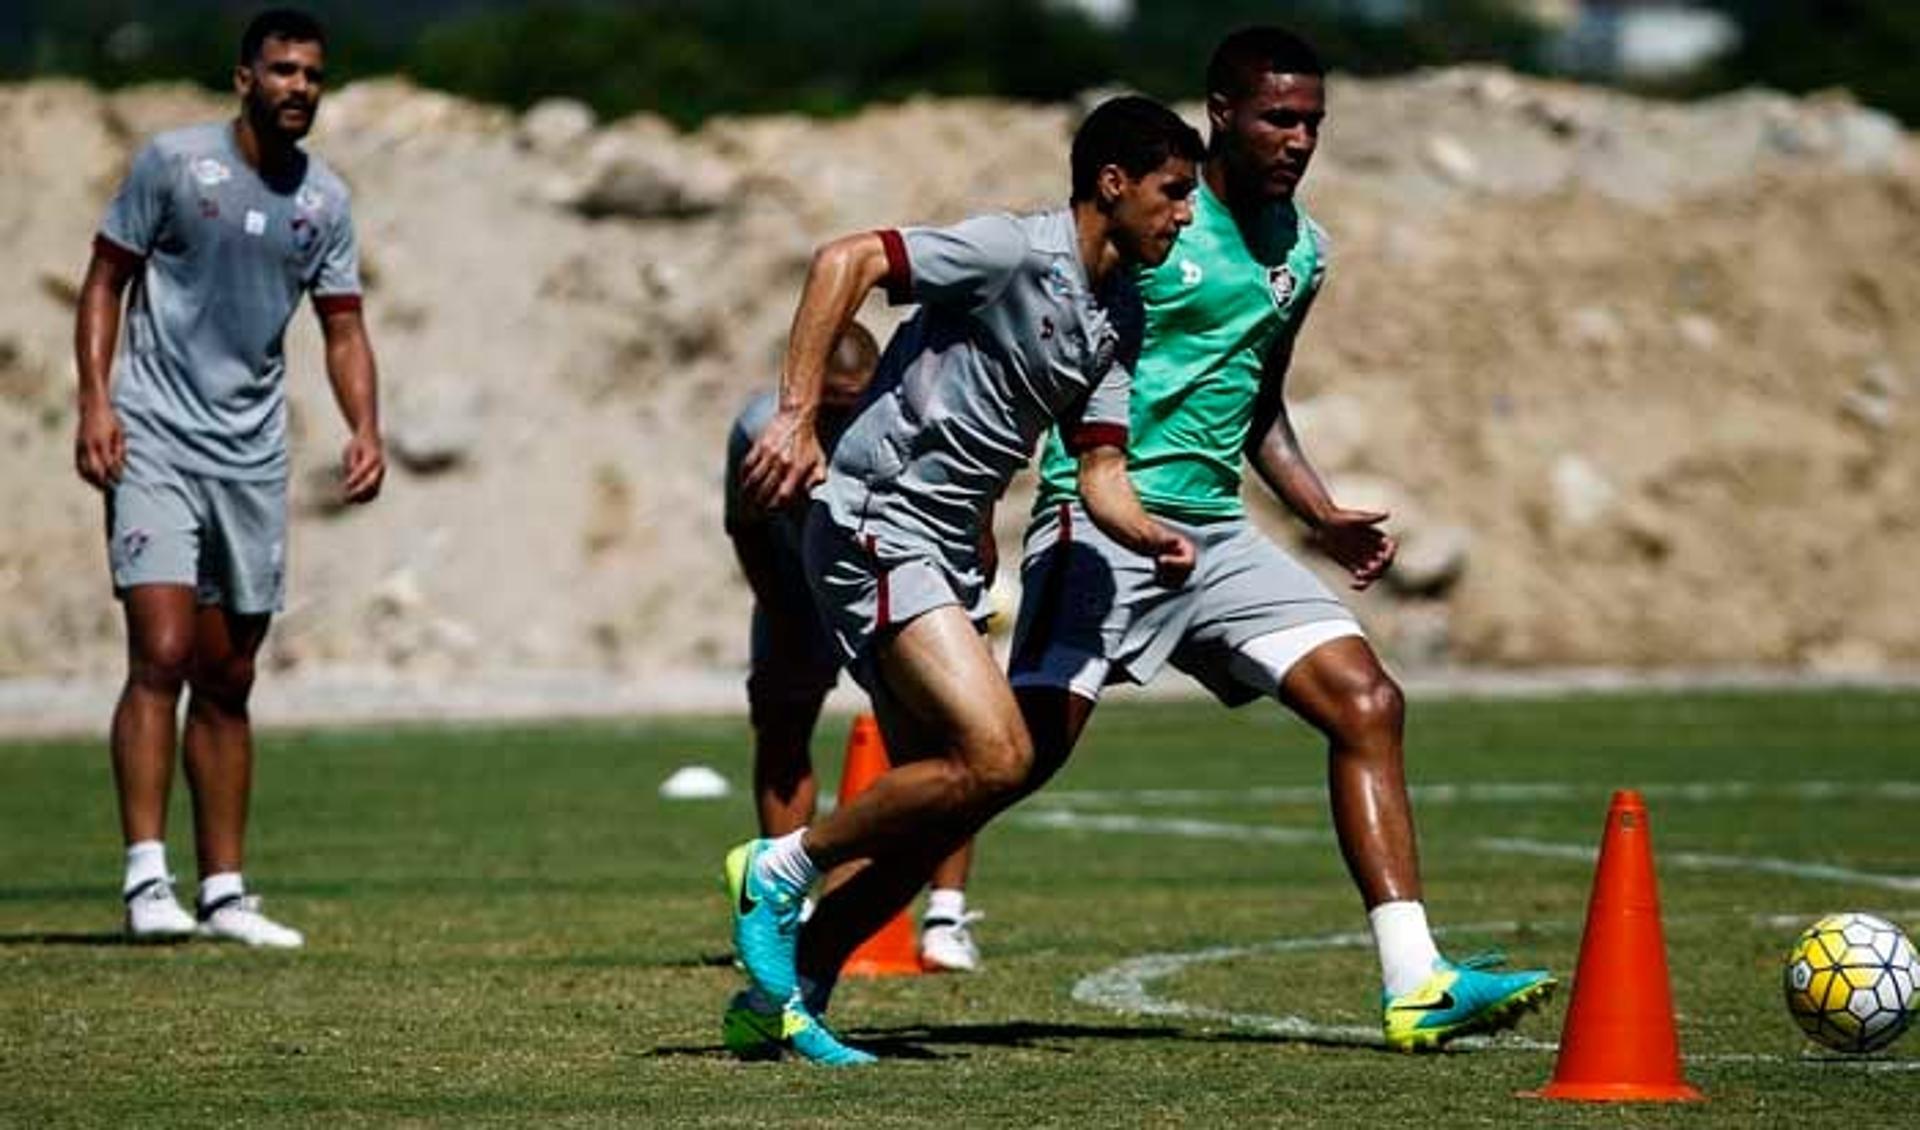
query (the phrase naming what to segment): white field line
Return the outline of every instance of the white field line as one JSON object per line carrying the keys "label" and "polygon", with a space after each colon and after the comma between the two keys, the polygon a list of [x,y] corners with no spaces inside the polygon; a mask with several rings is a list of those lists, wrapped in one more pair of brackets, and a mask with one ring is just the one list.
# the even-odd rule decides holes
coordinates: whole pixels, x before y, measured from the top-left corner
{"label": "white field line", "polygon": [[[1716,871],[1740,871],[1779,875],[1796,879],[1840,881],[1857,885],[1904,892],[1920,892],[1920,876],[1887,875],[1838,866],[1766,857],[1753,857],[1679,851],[1661,851],[1657,857],[1663,866],[1689,870]],[[1591,862],[1598,858],[1596,849],[1580,845],[1545,842],[1522,838],[1483,838],[1475,841],[1476,846],[1499,853]]]}
{"label": "white field line", "polygon": [[[1843,799],[1920,800],[1920,781],[1845,782],[1813,781],[1760,783],[1731,781],[1665,783],[1644,785],[1637,791],[1650,800],[1703,803],[1758,799],[1822,800]],[[1120,805],[1150,807],[1216,806],[1293,804],[1324,805],[1327,794],[1324,785],[1224,789],[1052,790],[1041,793],[1041,803],[1057,806]],[[1414,785],[1409,791],[1416,804],[1427,805],[1567,802],[1597,800],[1603,803],[1613,790],[1603,786],[1549,782],[1490,782],[1486,783]]]}
{"label": "white field line", "polygon": [[[1292,953],[1315,949],[1367,947],[1372,943],[1369,933],[1345,932],[1314,936],[1289,938],[1248,945],[1211,947],[1183,953],[1148,954],[1126,960],[1080,979],[1071,990],[1074,1001],[1120,1013],[1215,1023],[1306,1042],[1350,1046],[1385,1046],[1379,1029],[1374,1026],[1320,1024],[1297,1015],[1273,1015],[1218,1008],[1157,996],[1150,985],[1196,966],[1259,955]],[[1719,1053],[1684,1057],[1688,1063],[1796,1063],[1810,1067],[1900,1072],[1920,1070],[1920,1060],[1852,1059],[1810,1055],[1790,1057],[1758,1053]],[[1556,1052],[1559,1045],[1508,1033],[1493,1038],[1471,1037],[1457,1041],[1453,1047],[1529,1052]],[[1459,927],[1455,932],[1477,934],[1518,931],[1516,922],[1498,922]],[[1790,916],[1768,915],[1759,919],[1765,923]],[[1541,923],[1529,923],[1529,929],[1541,929]]]}
{"label": "white field line", "polygon": [[[1009,814],[1007,819],[1022,826],[1054,830],[1248,841],[1299,845],[1332,843],[1332,834],[1322,830],[1116,813],[1085,813],[1062,810],[1039,810]],[[1816,881],[1838,881],[1884,890],[1920,893],[1920,876],[1888,875],[1832,865],[1773,858],[1663,850],[1658,857],[1662,865],[1685,870],[1750,872]],[[1475,841],[1475,845],[1490,852],[1592,863],[1598,852],[1591,846],[1514,838],[1487,837]]]}

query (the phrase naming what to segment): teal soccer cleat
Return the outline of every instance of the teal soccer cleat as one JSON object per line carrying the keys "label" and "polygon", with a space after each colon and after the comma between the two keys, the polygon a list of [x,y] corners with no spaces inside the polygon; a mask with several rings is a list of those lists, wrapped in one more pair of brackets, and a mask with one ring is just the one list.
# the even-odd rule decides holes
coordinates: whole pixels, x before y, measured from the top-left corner
{"label": "teal soccer cleat", "polygon": [[771,841],[761,839],[738,846],[727,854],[724,869],[731,907],[735,952],[750,979],[769,1001],[786,1001],[795,996],[797,985],[795,954],[805,891],[787,890],[781,882],[762,880],[755,864]]}
{"label": "teal soccer cleat", "polygon": [[1511,1027],[1522,1015],[1544,1003],[1558,982],[1545,970],[1492,971],[1490,967],[1505,961],[1498,953],[1471,957],[1457,964],[1441,959],[1428,979],[1412,991],[1392,998],[1383,993],[1383,1028],[1387,1047],[1405,1052],[1433,1050],[1460,1036],[1488,1033]]}

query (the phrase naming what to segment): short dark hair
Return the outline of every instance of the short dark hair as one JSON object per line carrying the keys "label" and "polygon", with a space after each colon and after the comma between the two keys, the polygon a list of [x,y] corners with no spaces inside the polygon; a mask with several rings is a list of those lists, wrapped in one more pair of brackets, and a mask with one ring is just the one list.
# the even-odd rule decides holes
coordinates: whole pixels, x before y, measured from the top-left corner
{"label": "short dark hair", "polygon": [[318,19],[305,11],[288,8],[276,8],[261,12],[250,21],[241,38],[239,61],[243,66],[256,62],[266,41],[270,39],[279,39],[284,41],[318,43],[323,49],[326,44],[326,33]]}
{"label": "short dark hair", "polygon": [[1072,201],[1092,199],[1100,170],[1114,164],[1133,177],[1141,177],[1164,165],[1173,156],[1197,162],[1204,160],[1206,148],[1197,130],[1164,105],[1144,96],[1126,95],[1104,101],[1089,114],[1074,134],[1071,151]]}
{"label": "short dark hair", "polygon": [[830,370],[841,373],[866,375],[871,373],[878,365],[880,354],[877,342],[872,333],[860,322],[853,321],[847,327],[835,344],[829,356],[828,365]]}
{"label": "short dark hair", "polygon": [[1220,95],[1234,102],[1252,92],[1265,74],[1283,74],[1325,76],[1325,68],[1317,53],[1305,40],[1285,30],[1270,26],[1252,26],[1230,33],[1216,48],[1209,62],[1206,78],[1208,96]]}

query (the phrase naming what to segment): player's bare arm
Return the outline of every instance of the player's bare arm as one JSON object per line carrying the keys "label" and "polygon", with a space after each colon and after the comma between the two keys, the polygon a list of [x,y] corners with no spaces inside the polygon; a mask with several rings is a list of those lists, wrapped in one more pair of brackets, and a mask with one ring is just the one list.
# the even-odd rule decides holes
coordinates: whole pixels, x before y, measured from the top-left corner
{"label": "player's bare arm", "polygon": [[368,502],[378,496],[384,477],[385,467],[383,443],[379,427],[376,365],[361,310],[355,304],[322,311],[321,318],[327,372],[337,404],[350,432],[342,457],[342,483],[345,500],[353,505]]}
{"label": "player's bare arm", "polygon": [[1082,452],[1078,458],[1078,485],[1088,516],[1098,529],[1121,545],[1155,561],[1156,581],[1170,588],[1180,587],[1189,578],[1197,558],[1191,541],[1154,520],[1143,508],[1127,474],[1125,450],[1118,446],[1103,444]]}
{"label": "player's bare arm", "polygon": [[824,460],[815,425],[830,352],[853,319],[864,298],[886,277],[887,257],[879,235],[869,232],[843,237],[820,247],[813,257],[791,329],[781,379],[779,408],[742,463],[742,490],[750,502],[773,510],[787,505],[824,477]]}
{"label": "player's bare arm", "polygon": [[1284,394],[1286,374],[1291,360],[1291,343],[1278,347],[1268,359],[1249,434],[1247,458],[1271,491],[1312,529],[1316,542],[1324,552],[1350,574],[1352,589],[1366,590],[1390,568],[1398,542],[1380,526],[1390,516],[1384,511],[1353,510],[1339,507],[1304,452],[1287,413]]}
{"label": "player's bare arm", "polygon": [[94,487],[104,489],[120,478],[126,459],[126,438],[111,402],[111,377],[114,353],[120,329],[122,298],[137,268],[132,262],[96,252],[90,261],[81,291],[75,338],[76,366],[78,373],[78,420],[75,444],[76,469],[82,478]]}

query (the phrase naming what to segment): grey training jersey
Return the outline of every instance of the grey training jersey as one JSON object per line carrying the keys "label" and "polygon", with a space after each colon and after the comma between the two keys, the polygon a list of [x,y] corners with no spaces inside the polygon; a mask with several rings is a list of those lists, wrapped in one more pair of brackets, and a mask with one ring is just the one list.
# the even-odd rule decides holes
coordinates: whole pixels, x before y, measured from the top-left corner
{"label": "grey training jersey", "polygon": [[840,527],[857,531],[874,522],[891,538],[911,540],[965,569],[976,558],[982,514],[1029,458],[1037,437],[1057,420],[1072,451],[1126,442],[1129,382],[1122,352],[1137,356],[1138,326],[1115,328],[1103,296],[1090,290],[1070,209],[1029,216],[985,215],[945,227],[880,231],[888,259],[887,290],[894,303],[918,302],[922,309],[895,333],[883,356],[867,403],[848,429],[829,462],[828,478],[816,494]]}
{"label": "grey training jersey", "polygon": [[100,254],[140,265],[129,300],[125,338],[116,365],[113,400],[131,444],[147,447],[158,459],[191,473],[239,480],[270,480],[286,476],[283,335],[302,294],[310,291],[320,309],[358,304],[360,284],[347,187],[319,158],[307,154],[304,169],[286,183],[271,186],[240,156],[231,123],[223,121],[160,133],[142,149],[105,215],[95,246]]}
{"label": "grey training jersey", "polygon": [[[752,397],[737,416],[729,433],[724,483],[724,521],[728,531],[763,520],[772,524],[775,539],[780,549],[790,554],[790,562],[797,573],[801,560],[801,532],[805,523],[806,507],[803,503],[769,515],[759,511],[745,498],[741,488],[740,469],[753,445],[772,420],[778,409],[778,393],[767,389]],[[823,409],[817,419],[817,431],[823,452],[831,458],[850,418],[848,413]]]}

